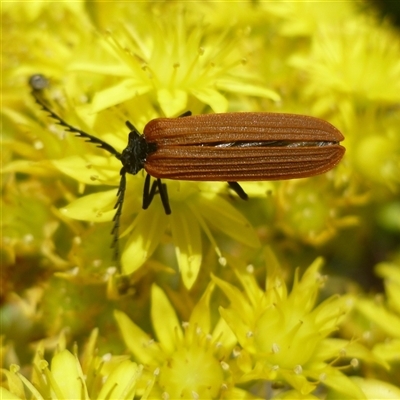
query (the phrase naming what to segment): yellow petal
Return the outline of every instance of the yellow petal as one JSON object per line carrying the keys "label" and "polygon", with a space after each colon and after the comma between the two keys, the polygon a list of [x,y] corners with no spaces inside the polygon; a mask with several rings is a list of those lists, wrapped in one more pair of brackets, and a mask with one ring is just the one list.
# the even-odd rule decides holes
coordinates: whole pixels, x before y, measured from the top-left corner
{"label": "yellow petal", "polygon": [[58,387],[61,391],[65,399],[89,399],[82,370],[77,358],[67,350],[64,350],[54,356],[51,363],[51,374]]}
{"label": "yellow petal", "polygon": [[196,280],[201,264],[202,257],[201,234],[199,225],[193,214],[190,210],[184,203],[180,203],[180,207],[173,212],[170,216],[171,228],[177,259],[183,282],[186,288],[190,289]]}
{"label": "yellow petal", "polygon": [[[339,399],[366,399],[365,395],[358,385],[348,377],[336,368],[328,365],[324,368],[323,373],[324,377],[323,382],[325,385],[333,389],[340,394],[340,397],[336,397]],[[320,380],[320,376],[316,378]]]}
{"label": "yellow petal", "polygon": [[0,398],[6,400],[21,400],[25,398],[25,396],[23,393],[22,397],[20,397],[16,395],[13,394],[4,388],[2,387],[0,387]]}
{"label": "yellow petal", "polygon": [[400,351],[400,339],[395,339],[388,341],[387,339],[385,342],[376,344],[373,349],[373,353],[378,357],[389,362],[395,363],[398,362]]}
{"label": "yellow petal", "polygon": [[394,313],[391,312],[384,307],[366,299],[359,299],[356,303],[356,307],[366,316],[368,320],[375,323],[389,335],[394,338],[400,338],[400,317]]}
{"label": "yellow petal", "polygon": [[165,231],[168,222],[168,218],[165,214],[164,209],[157,203],[153,203],[151,212],[147,210],[141,210],[132,224],[133,228],[130,234],[122,254],[121,261],[123,272],[126,274],[131,274],[143,265],[147,259],[151,256],[158,245]]}
{"label": "yellow petal", "polygon": [[380,400],[395,400],[400,398],[400,388],[390,383],[375,379],[368,379],[354,376],[349,378],[358,385],[362,390],[365,394],[367,399]]}
{"label": "yellow petal", "polygon": [[228,202],[219,196],[209,193],[204,193],[203,196],[198,196],[198,209],[206,220],[217,229],[236,240],[251,247],[256,248],[260,246],[259,240],[252,226],[242,214]]}
{"label": "yellow petal", "polygon": [[212,294],[215,285],[211,282],[207,287],[205,291],[202,296],[193,309],[190,318],[189,323],[190,321],[189,327],[199,327],[203,332],[207,333],[211,331],[211,324],[209,308],[210,298]]}
{"label": "yellow petal", "polygon": [[159,351],[158,346],[148,335],[135,324],[130,319],[125,313],[115,310],[114,315],[123,336],[125,344],[137,359],[144,364],[151,364],[156,358]]}
{"label": "yellow petal", "polygon": [[265,88],[260,85],[256,85],[252,84],[244,83],[237,80],[219,79],[217,83],[217,87],[222,90],[231,92],[238,93],[245,95],[256,96],[267,98],[277,102],[280,101],[281,98],[278,93],[270,89]]}
{"label": "yellow petal", "polygon": [[205,88],[200,89],[191,89],[191,94],[202,102],[210,106],[213,111],[217,113],[222,113],[228,111],[228,100],[215,89]]}
{"label": "yellow petal", "polygon": [[83,183],[92,185],[115,184],[119,181],[119,172],[121,165],[119,161],[114,157],[102,156],[88,155],[83,157],[77,156],[73,156],[57,160],[53,160],[52,162],[60,171],[78,181]]}
{"label": "yellow petal", "polygon": [[151,88],[148,84],[144,84],[142,80],[130,78],[122,81],[115,85],[103,90],[96,92],[92,104],[92,110],[94,113],[119,104],[124,102],[132,98],[145,93],[149,91]]}
{"label": "yellow petal", "polygon": [[181,326],[174,309],[170,303],[169,300],[163,291],[157,286],[153,284],[151,295],[152,306],[151,307],[151,317],[153,326],[159,342],[165,352],[171,354],[177,347],[177,342],[182,339],[183,336]]}
{"label": "yellow petal", "polygon": [[142,368],[135,363],[128,360],[124,360],[114,369],[112,371],[97,396],[98,399],[134,399],[137,387],[137,382],[142,373]]}
{"label": "yellow petal", "polygon": [[[2,372],[5,376],[7,381],[8,388],[11,392],[11,393],[2,387],[0,389],[5,390],[4,397],[0,397],[2,399],[25,399],[25,395],[24,386],[19,376],[20,375],[18,371],[20,366],[12,365],[10,367],[10,371],[3,369]],[[0,395],[4,395],[2,391],[0,391]],[[31,384],[28,385],[32,386]]]}
{"label": "yellow petal", "polygon": [[171,90],[163,88],[157,91],[157,95],[158,101],[164,113],[167,117],[175,116],[184,111],[187,106],[187,94],[184,90],[175,89]]}
{"label": "yellow petal", "polygon": [[116,193],[117,195],[117,189],[112,189],[112,190],[100,192],[84,196],[72,202],[60,210],[64,215],[70,218],[87,221],[100,222],[111,221],[115,214],[114,206],[117,200]]}
{"label": "yellow petal", "polygon": [[1,173],[16,172],[20,172],[25,173],[30,175],[43,176],[53,176],[57,174],[57,169],[56,171],[49,161],[45,160],[37,162],[30,160],[14,160],[9,163],[2,168]]}

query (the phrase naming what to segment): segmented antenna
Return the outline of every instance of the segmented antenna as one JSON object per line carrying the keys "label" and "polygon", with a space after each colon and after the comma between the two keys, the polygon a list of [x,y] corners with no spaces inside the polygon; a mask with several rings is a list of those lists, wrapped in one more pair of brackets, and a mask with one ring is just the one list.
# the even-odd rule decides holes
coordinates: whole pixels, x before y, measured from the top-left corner
{"label": "segmented antenna", "polygon": [[56,121],[56,123],[64,127],[66,131],[68,131],[76,134],[76,136],[82,137],[88,140],[84,141],[97,144],[97,147],[104,149],[110,153],[116,156],[117,160],[121,158],[121,154],[110,145],[102,140],[91,135],[69,124],[65,121],[48,107],[45,103],[40,97],[43,91],[48,85],[48,80],[42,75],[37,74],[31,77],[29,81],[30,85],[32,88],[32,94],[35,100],[41,107],[45,111]]}
{"label": "segmented antenna", "polygon": [[[86,142],[90,142],[107,151],[120,160],[122,155],[110,145],[102,140],[95,137],[69,124],[49,108],[41,97],[43,90],[49,86],[47,78],[40,74],[36,74],[29,79],[29,83],[32,89],[31,93],[35,100],[43,110],[47,112],[60,126],[64,127],[66,131],[73,133],[80,137],[84,138]],[[114,207],[117,210],[113,219],[114,225],[111,233],[113,236],[113,241],[111,247],[114,248],[114,257],[118,262],[119,258],[119,249],[118,244],[119,232],[120,218],[122,211],[126,186],[126,172],[123,166],[120,172],[121,177],[119,187],[117,193],[117,201]]]}
{"label": "segmented antenna", "polygon": [[120,171],[121,178],[119,187],[117,193],[117,201],[114,207],[117,210],[113,218],[114,225],[111,233],[113,236],[113,241],[110,248],[114,248],[114,257],[117,261],[119,258],[119,250],[118,241],[119,235],[120,217],[122,213],[122,208],[124,200],[125,195],[126,183],[126,172],[123,166]]}

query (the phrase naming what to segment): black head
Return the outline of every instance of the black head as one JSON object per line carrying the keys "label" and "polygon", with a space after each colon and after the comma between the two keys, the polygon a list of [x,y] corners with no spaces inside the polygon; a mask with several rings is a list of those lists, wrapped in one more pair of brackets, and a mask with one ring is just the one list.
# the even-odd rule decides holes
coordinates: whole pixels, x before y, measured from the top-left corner
{"label": "black head", "polygon": [[148,154],[156,149],[152,149],[153,146],[147,143],[144,136],[140,134],[134,126],[127,120],[126,124],[130,130],[127,147],[123,150],[119,159],[123,165],[125,172],[135,175],[143,168]]}

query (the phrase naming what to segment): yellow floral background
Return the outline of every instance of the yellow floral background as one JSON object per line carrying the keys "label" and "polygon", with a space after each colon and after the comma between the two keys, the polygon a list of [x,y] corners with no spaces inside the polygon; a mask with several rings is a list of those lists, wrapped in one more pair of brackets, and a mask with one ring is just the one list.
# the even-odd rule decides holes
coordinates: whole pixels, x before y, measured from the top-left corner
{"label": "yellow floral background", "polygon": [[[399,18],[377,10],[372,3],[352,1],[146,1],[2,2],[2,68],[1,329],[1,399],[400,399],[400,35]],[[118,261],[113,258],[112,229],[121,164],[115,157],[63,129],[34,101],[28,81],[33,74],[44,74],[50,82],[44,93],[46,104],[66,121],[122,151],[127,143],[127,119],[141,132],[148,121],[158,117],[175,117],[189,110],[196,114],[246,111],[283,112],[311,115],[329,121],[344,133],[346,153],[339,165],[324,175],[299,180],[242,183],[250,199],[242,202],[226,183],[167,181],[172,215],[166,216],[158,195],[146,211],[141,208],[144,174],[129,175],[121,219]]]}

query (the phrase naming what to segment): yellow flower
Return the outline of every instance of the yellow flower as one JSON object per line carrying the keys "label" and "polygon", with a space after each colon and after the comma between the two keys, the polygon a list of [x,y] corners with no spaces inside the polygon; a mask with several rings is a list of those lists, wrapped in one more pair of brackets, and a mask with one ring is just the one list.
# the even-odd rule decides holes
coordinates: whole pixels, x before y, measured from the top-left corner
{"label": "yellow flower", "polygon": [[153,340],[122,312],[116,310],[115,315],[126,344],[137,360],[144,364],[151,375],[156,371],[159,376],[152,396],[156,398],[173,399],[182,398],[213,399],[220,398],[235,399],[250,398],[250,394],[233,386],[229,364],[230,359],[229,355],[236,341],[229,328],[221,320],[212,331],[211,326],[211,318],[209,304],[213,288],[211,283],[193,309],[188,322],[179,322],[176,313],[166,296],[160,288],[153,284],[152,290],[152,298],[151,315],[153,328],[158,341]]}
{"label": "yellow flower", "polygon": [[[30,381],[20,373],[17,365],[11,366],[10,370],[2,370],[7,380],[7,387],[0,387],[0,397],[6,399],[72,399],[76,400],[103,399],[132,399],[138,391],[138,387],[142,374],[142,367],[128,360],[126,356],[114,357],[105,356],[102,358],[94,355],[97,336],[97,330],[93,331],[81,360],[65,348],[65,338],[61,337],[59,343],[60,348],[52,358],[50,365],[44,358],[44,350],[43,343],[39,344],[33,364],[34,366]],[[155,379],[149,381],[145,391],[141,390],[141,399],[146,399]]]}
{"label": "yellow flower", "polygon": [[289,293],[278,265],[273,255],[270,252],[267,256],[267,276],[265,291],[260,289],[250,266],[246,270],[238,269],[236,274],[244,289],[244,292],[217,277],[213,277],[214,281],[229,299],[231,303],[229,308],[221,308],[220,313],[237,337],[243,350],[237,354],[237,363],[243,374],[240,380],[245,382],[256,379],[262,379],[283,381],[302,393],[311,393],[320,383],[344,393],[350,393],[357,398],[360,391],[334,364],[333,360],[339,361],[345,357],[354,357],[373,360],[373,356],[362,346],[356,343],[327,337],[336,330],[349,309],[349,305],[352,301],[349,296],[329,298],[317,306],[315,304],[318,292],[324,280],[319,271],[323,262],[319,258],[308,268],[301,279],[296,274],[292,289]]}
{"label": "yellow flower", "polygon": [[90,107],[92,112],[96,112],[144,94],[159,104],[164,115],[170,118],[190,109],[196,113],[207,105],[215,112],[226,112],[230,106],[224,93],[244,94],[263,97],[278,101],[280,97],[273,91],[262,87],[261,81],[257,81],[243,66],[244,62],[233,39],[222,34],[216,37],[202,25],[194,27],[189,24],[184,13],[179,11],[169,16],[172,20],[165,21],[158,15],[144,14],[148,25],[152,26],[150,36],[142,27],[126,24],[119,30],[115,30],[99,44],[114,56],[115,64],[102,66],[89,60],[73,64],[72,69],[90,71],[118,77],[116,83],[96,92]]}
{"label": "yellow flower", "polygon": [[293,2],[266,2],[261,3],[265,11],[270,13],[275,16],[280,18],[279,30],[282,35],[290,37],[295,36],[313,36],[321,27],[339,25],[342,21],[351,17],[355,9],[355,5],[351,2],[339,2],[323,1],[317,2],[299,1]]}
{"label": "yellow flower", "polygon": [[[2,221],[3,289],[1,314],[5,337],[2,346],[4,370],[0,391],[1,398],[149,398],[202,398],[251,399],[254,392],[263,399],[362,398],[398,397],[399,316],[397,262],[379,264],[387,289],[387,301],[379,303],[363,299],[356,303],[364,318],[350,318],[342,325],[352,297],[330,298],[317,306],[316,299],[322,283],[319,258],[302,276],[296,274],[293,289],[288,289],[275,259],[269,255],[266,286],[260,289],[261,268],[244,267],[229,257],[254,260],[254,249],[267,242],[301,265],[320,244],[320,252],[333,257],[337,275],[351,268],[364,268],[369,254],[393,254],[399,223],[400,144],[399,139],[399,39],[388,24],[377,25],[353,2],[261,2],[91,1],[57,2],[43,0],[26,2],[2,2]],[[142,211],[143,173],[129,177],[120,228],[122,272],[113,265],[110,234],[121,163],[106,152],[66,131],[42,112],[31,96],[28,79],[39,72],[50,78],[44,101],[65,120],[122,151],[127,143],[127,119],[141,132],[149,121],[160,116],[176,117],[188,109],[195,114],[231,111],[259,111],[292,112],[319,116],[332,122],[345,134],[346,156],[337,168],[324,176],[299,181],[247,183],[243,185],[251,200],[246,204],[229,195],[226,183],[168,181],[172,215],[166,217],[158,194],[148,210]],[[96,356],[93,339],[83,355],[66,350],[66,338],[53,339],[66,329],[72,341],[78,341],[94,323],[107,328],[101,342],[112,352],[121,347],[110,314],[116,307],[128,312],[133,324],[124,313],[116,312],[117,320],[135,362],[124,356]],[[30,357],[31,342],[43,335],[32,367],[21,364]],[[42,355],[45,347],[59,342],[51,363]],[[217,276],[197,305],[200,289],[208,284],[210,270]],[[346,293],[355,286],[340,277],[326,291],[336,290],[338,281],[345,282]],[[351,330],[362,320],[362,340]],[[216,266],[214,252],[228,268]],[[369,337],[371,352],[359,343]],[[155,341],[138,327],[154,332]],[[170,283],[179,285],[181,291],[173,292]],[[170,300],[153,281],[161,283]],[[211,262],[203,268],[204,253]],[[338,236],[337,232],[344,227],[352,227]],[[345,377],[347,372],[365,377]],[[181,276],[169,276],[180,269]],[[371,242],[365,244],[365,231]]]}
{"label": "yellow flower", "polygon": [[398,56],[400,49],[400,42],[398,36],[374,26],[360,17],[356,19],[348,19],[341,24],[321,26],[319,32],[314,36],[311,51],[307,56],[293,56],[291,60],[292,65],[309,74],[309,80],[307,84],[306,93],[315,99],[314,112],[318,115],[325,115],[333,110],[337,109],[345,120],[353,119],[354,113],[371,106],[371,104],[388,106],[398,104],[400,100],[400,60]]}
{"label": "yellow flower", "polygon": [[[279,186],[277,192],[277,225],[289,236],[310,244],[316,246],[326,243],[336,235],[341,228],[357,225],[358,219],[354,216],[342,216],[344,207],[356,201],[357,197],[350,191],[347,184],[340,183],[336,184],[334,174],[329,173],[325,176],[302,180],[282,182]],[[334,191],[343,192],[341,197]]]}
{"label": "yellow flower", "polygon": [[381,198],[383,192],[396,193],[400,187],[400,137],[399,133],[400,113],[389,110],[383,113],[381,110],[372,106],[368,112],[354,119],[349,128],[349,133],[347,143],[349,159],[353,164],[353,168],[362,175],[363,180],[370,183],[373,188],[372,195],[376,198]]}
{"label": "yellow flower", "polygon": [[376,271],[379,276],[385,279],[384,283],[387,300],[385,303],[364,298],[358,299],[356,303],[356,309],[362,313],[368,322],[368,326],[372,325],[377,331],[374,335],[370,335],[375,342],[382,335],[379,331],[383,332],[383,338],[374,344],[373,351],[377,356],[396,366],[400,359],[400,265],[395,263],[381,263],[376,266]]}

